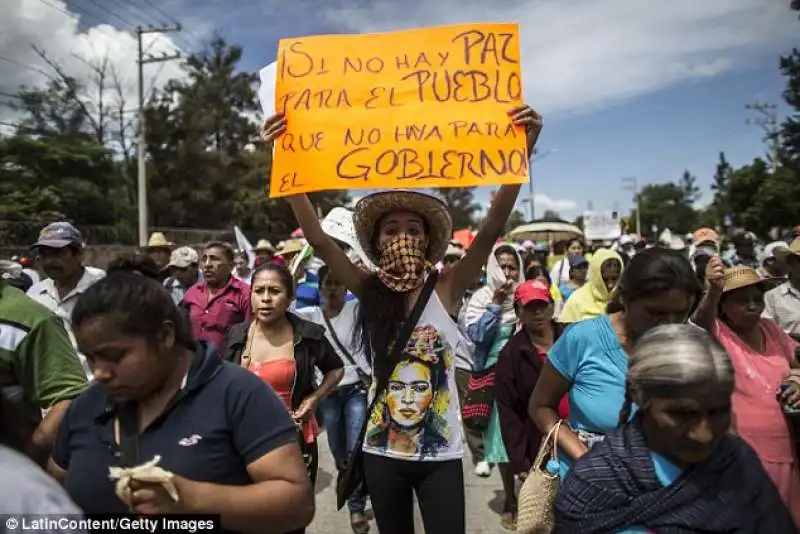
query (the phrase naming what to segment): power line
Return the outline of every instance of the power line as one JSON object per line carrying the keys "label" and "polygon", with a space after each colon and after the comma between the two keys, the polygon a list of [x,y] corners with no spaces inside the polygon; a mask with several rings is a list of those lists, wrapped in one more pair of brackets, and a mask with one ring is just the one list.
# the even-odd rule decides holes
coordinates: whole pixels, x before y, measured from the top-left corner
{"label": "power line", "polygon": [[173,17],[165,12],[149,0],[141,0],[146,4],[154,10],[159,13],[163,16],[168,20],[177,25],[179,24],[177,20]]}
{"label": "power line", "polygon": [[102,24],[105,21],[93,13],[78,6],[71,6],[77,12],[72,12],[64,9],[56,5],[51,3],[46,0],[38,0],[47,6],[71,17],[73,16],[82,14],[89,17],[93,18]]}
{"label": "power line", "polygon": [[52,75],[45,71],[33,66],[25,64],[4,56],[0,56],[0,60],[2,60],[19,67],[39,73],[44,75],[47,77],[52,79]]}
{"label": "power line", "polygon": [[[194,42],[184,41],[184,44],[188,43],[190,45],[184,47],[190,50],[194,48],[201,48],[203,40],[184,28],[177,19],[160,8],[151,1],[149,0],[140,0],[145,4],[165,18],[173,24],[182,26],[181,32],[182,36],[177,38],[180,39],[184,35],[191,38]],[[144,12],[146,11],[131,0],[130,1],[131,5]]]}
{"label": "power line", "polygon": [[132,22],[125,18],[121,16],[107,7],[98,0],[89,0],[96,5],[105,12],[111,16],[122,22],[124,25],[133,27],[137,26],[137,22]]}
{"label": "power line", "polygon": [[[151,25],[155,22],[157,24],[161,22],[155,17],[151,15],[146,11],[141,8],[132,2],[124,3],[119,0],[105,0],[114,4],[125,11],[133,17],[137,19],[142,21],[146,25]],[[131,8],[131,6],[137,8],[144,16],[140,14],[135,13]],[[152,22],[148,20],[148,16],[152,18]]]}

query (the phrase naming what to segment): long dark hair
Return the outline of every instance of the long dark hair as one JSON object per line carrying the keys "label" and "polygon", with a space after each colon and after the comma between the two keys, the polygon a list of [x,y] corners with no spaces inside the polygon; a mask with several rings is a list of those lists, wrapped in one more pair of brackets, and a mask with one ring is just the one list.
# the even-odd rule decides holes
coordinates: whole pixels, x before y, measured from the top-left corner
{"label": "long dark hair", "polygon": [[161,281],[159,270],[154,260],[148,256],[140,253],[124,254],[119,255],[110,262],[107,268],[107,275],[121,273],[130,273],[139,274],[157,281]]}
{"label": "long dark hair", "polygon": [[384,284],[375,273],[371,273],[366,280],[359,301],[358,319],[357,324],[353,331],[353,345],[360,348],[375,366],[376,375],[380,376],[388,370],[390,374],[392,369],[391,362],[387,362],[389,354],[389,347],[395,340],[407,316],[406,309],[406,294],[393,291]]}
{"label": "long dark hair", "polygon": [[196,347],[188,321],[175,305],[168,290],[158,282],[145,276],[123,271],[118,271],[92,285],[78,300],[72,314],[72,323],[75,330],[87,321],[99,317],[112,318],[110,323],[122,334],[143,338],[152,343],[156,341],[164,321],[171,321],[175,327],[175,343],[193,351]]}
{"label": "long dark hair", "polygon": [[610,314],[625,310],[625,304],[674,289],[682,290],[695,297],[693,307],[697,305],[702,294],[702,288],[688,260],[680,252],[660,247],[653,247],[637,253],[631,260],[623,274],[612,299],[605,310]]}
{"label": "long dark hair", "polygon": [[261,264],[254,270],[251,276],[251,281],[255,280],[257,275],[263,272],[272,272],[277,275],[281,284],[288,295],[291,303],[295,295],[295,285],[293,276],[290,270],[285,264],[273,261],[269,261]]}
{"label": "long dark hair", "polygon": [[[353,345],[361,349],[374,366],[376,377],[388,376],[398,362],[388,362],[389,348],[395,340],[407,316],[406,303],[406,294],[393,291],[381,281],[376,273],[371,273],[366,280],[359,296],[359,308],[357,325],[353,332]],[[372,248],[379,251],[378,242],[383,215],[378,221],[372,231]],[[426,237],[430,234],[430,229],[426,218],[421,216]]]}
{"label": "long dark hair", "polygon": [[526,269],[524,273],[524,277],[526,281],[534,280],[540,276],[544,277],[547,281],[548,286],[552,286],[550,275],[547,269],[541,265],[532,265]]}

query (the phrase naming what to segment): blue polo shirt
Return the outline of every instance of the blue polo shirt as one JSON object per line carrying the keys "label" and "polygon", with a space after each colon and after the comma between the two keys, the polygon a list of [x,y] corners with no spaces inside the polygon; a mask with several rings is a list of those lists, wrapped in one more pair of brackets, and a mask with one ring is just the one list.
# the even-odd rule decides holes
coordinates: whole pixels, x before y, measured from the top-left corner
{"label": "blue polo shirt", "polygon": [[[285,406],[270,387],[258,377],[241,367],[221,360],[201,345],[192,361],[185,386],[167,408],[139,437],[139,459],[142,464],[157,455],[161,456],[160,466],[180,476],[196,481],[238,486],[252,483],[245,467],[276,449],[298,440],[297,430]],[[60,426],[53,453],[53,461],[67,472],[65,488],[76,504],[87,513],[126,513],[126,507],[115,495],[113,482],[109,478],[109,467],[120,465],[113,430],[116,408],[99,384],[95,383],[72,402]]]}

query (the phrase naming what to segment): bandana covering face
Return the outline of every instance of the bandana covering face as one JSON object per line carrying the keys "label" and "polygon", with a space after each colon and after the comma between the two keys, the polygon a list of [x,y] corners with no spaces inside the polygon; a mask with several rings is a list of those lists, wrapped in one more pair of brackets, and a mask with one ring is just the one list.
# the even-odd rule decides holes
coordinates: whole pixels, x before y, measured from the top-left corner
{"label": "bandana covering face", "polygon": [[404,293],[420,287],[424,281],[424,273],[432,266],[424,259],[425,243],[423,238],[411,236],[407,234],[397,234],[380,249],[381,254],[378,275],[379,279],[390,289],[396,292]]}

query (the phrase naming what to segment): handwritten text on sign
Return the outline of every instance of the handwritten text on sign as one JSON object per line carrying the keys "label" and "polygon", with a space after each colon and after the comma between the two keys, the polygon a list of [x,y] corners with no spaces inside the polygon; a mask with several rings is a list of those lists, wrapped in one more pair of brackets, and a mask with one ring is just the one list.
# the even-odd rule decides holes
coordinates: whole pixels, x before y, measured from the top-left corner
{"label": "handwritten text on sign", "polygon": [[329,189],[454,187],[525,182],[528,170],[524,129],[513,125],[507,111],[522,103],[518,25],[512,24],[481,24],[430,28],[383,34],[326,36],[283,40],[279,43],[275,108],[287,114],[288,130],[276,143],[270,191],[272,197]]}

